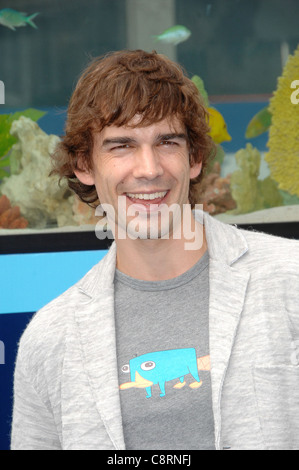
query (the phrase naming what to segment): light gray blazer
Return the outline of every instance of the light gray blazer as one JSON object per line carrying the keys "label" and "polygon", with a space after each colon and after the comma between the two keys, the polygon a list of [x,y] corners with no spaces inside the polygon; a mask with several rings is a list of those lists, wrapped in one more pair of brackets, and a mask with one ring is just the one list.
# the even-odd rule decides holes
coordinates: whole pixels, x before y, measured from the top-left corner
{"label": "light gray blazer", "polygon": [[[242,230],[222,223],[204,213],[204,222],[210,258],[210,346],[212,393],[216,449],[299,449],[299,242]],[[104,449],[108,450],[125,449],[120,406],[115,338],[113,281],[115,272],[116,246],[114,242],[107,255],[79,282],[39,311],[34,317],[21,338],[15,372],[14,402],[11,449]]]}

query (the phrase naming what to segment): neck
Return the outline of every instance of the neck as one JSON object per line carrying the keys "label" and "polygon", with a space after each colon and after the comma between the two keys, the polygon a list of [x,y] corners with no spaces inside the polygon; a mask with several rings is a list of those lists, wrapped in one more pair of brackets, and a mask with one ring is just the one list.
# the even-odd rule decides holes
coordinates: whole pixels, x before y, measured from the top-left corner
{"label": "neck", "polygon": [[193,238],[183,236],[178,239],[171,237],[167,239],[137,239],[133,240],[129,238],[123,239],[116,239],[117,251],[117,262],[116,267],[122,272],[134,278],[144,280],[153,281],[170,279],[179,276],[195,265],[207,250],[207,245],[203,225],[196,221],[192,215],[192,228],[190,232],[193,234]]}

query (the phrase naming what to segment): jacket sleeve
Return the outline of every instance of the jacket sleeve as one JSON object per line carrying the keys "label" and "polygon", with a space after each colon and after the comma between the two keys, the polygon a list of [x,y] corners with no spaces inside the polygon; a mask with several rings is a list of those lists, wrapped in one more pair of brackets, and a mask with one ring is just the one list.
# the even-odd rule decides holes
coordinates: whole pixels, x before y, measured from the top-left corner
{"label": "jacket sleeve", "polygon": [[19,352],[17,360],[14,377],[14,394],[13,413],[11,437],[11,450],[60,450],[61,446],[59,437],[51,410],[45,404],[37,392],[25,371]]}

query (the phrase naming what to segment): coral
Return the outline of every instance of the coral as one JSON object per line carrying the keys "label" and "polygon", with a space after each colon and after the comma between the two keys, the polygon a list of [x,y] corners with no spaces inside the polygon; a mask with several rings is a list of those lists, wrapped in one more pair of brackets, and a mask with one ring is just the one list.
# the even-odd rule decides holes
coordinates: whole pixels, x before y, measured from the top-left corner
{"label": "coral", "polygon": [[34,121],[38,120],[47,113],[33,108],[29,108],[29,109],[18,112],[7,114],[1,114],[0,117],[0,179],[10,175],[10,173],[14,173],[15,168],[14,161],[12,161],[10,152],[8,151],[12,148],[13,144],[17,142],[16,138],[10,133],[11,126],[13,121],[19,119],[20,116],[24,116],[29,118]]}
{"label": "coral", "polygon": [[283,202],[282,198],[278,191],[276,183],[269,177],[262,180],[258,180],[260,169],[261,153],[248,142],[245,149],[240,149],[235,155],[236,162],[238,167],[236,171],[231,174],[231,188],[232,196],[237,203],[237,209],[232,212],[235,214],[242,214],[281,205]]}
{"label": "coral", "polygon": [[231,189],[233,198],[237,201],[237,211],[234,213],[247,213],[257,209],[259,196],[257,180],[259,175],[261,156],[259,151],[250,144],[247,144],[245,149],[240,149],[235,155],[235,157],[238,168],[231,176]]}
{"label": "coral", "polygon": [[223,178],[220,175],[221,168],[219,162],[216,162],[210,172],[205,177],[198,187],[198,190],[196,202],[199,204],[203,204],[203,210],[213,215],[219,214],[236,208],[236,203],[232,197],[230,189],[230,176]]}
{"label": "coral", "polygon": [[51,160],[49,155],[54,151],[55,147],[60,140],[58,136],[47,134],[40,129],[38,125],[29,118],[21,116],[20,118],[12,123],[11,132],[19,141],[13,145],[12,151],[14,159],[19,162],[18,174],[14,174],[4,179],[1,188],[1,192],[7,196],[13,204],[19,206],[23,215],[28,221],[30,227],[39,228],[54,225],[62,226],[67,225],[77,225],[73,218],[73,213],[72,209],[73,199],[66,182],[59,184],[57,176],[49,176],[51,169]]}
{"label": "coral", "polygon": [[101,218],[106,218],[104,217],[95,216],[95,213],[96,209],[91,207],[87,204],[83,202],[76,196],[74,196],[73,208],[74,216],[74,220],[80,225],[95,225],[98,223]]}
{"label": "coral", "polygon": [[279,77],[277,89],[270,100],[269,110],[272,114],[272,123],[269,130],[269,137],[268,144],[269,152],[266,154],[265,159],[269,166],[272,178],[278,183],[280,189],[289,192],[290,194],[299,196],[299,141],[298,137],[299,123],[299,105],[292,103],[291,98],[292,91],[291,84],[294,80],[299,79],[299,45],[294,54],[289,56],[281,77]]}
{"label": "coral", "polygon": [[6,228],[11,229],[17,229],[26,228],[28,225],[28,221],[23,217],[21,217],[20,208],[17,206],[12,207],[8,198],[4,194],[0,198],[0,229]]}

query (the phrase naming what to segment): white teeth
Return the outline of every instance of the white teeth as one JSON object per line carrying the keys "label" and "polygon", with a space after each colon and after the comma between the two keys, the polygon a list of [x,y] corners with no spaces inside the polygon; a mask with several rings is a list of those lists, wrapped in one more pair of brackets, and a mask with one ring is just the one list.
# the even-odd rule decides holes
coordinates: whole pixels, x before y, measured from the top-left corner
{"label": "white teeth", "polygon": [[148,194],[139,194],[127,193],[127,196],[131,198],[137,199],[152,200],[158,198],[162,198],[166,195],[167,191],[163,191],[165,192],[159,192]]}

